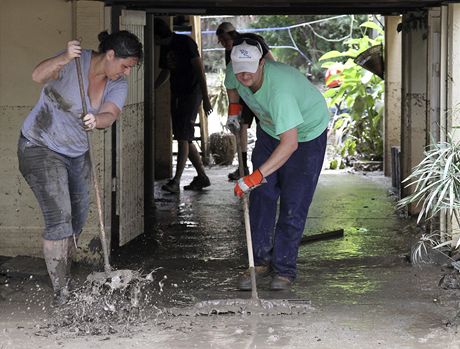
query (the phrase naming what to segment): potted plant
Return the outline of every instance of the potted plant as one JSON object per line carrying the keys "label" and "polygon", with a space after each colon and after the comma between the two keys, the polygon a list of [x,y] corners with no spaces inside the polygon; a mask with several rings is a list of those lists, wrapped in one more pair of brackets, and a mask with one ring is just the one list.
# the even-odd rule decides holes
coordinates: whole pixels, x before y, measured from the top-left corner
{"label": "potted plant", "polygon": [[406,187],[412,187],[414,192],[398,202],[398,207],[402,208],[411,205],[417,205],[420,209],[417,220],[418,224],[423,218],[426,223],[435,223],[440,214],[445,214],[450,221],[452,228],[451,232],[441,234],[437,229],[424,233],[412,249],[411,260],[415,264],[430,262],[431,251],[438,252],[444,255],[454,269],[454,273],[449,276],[450,282],[444,277],[441,283],[446,282],[451,283],[453,277],[458,280],[455,284],[460,285],[460,263],[456,261],[455,252],[460,245],[460,240],[454,243],[453,239],[460,230],[456,227],[460,226],[460,142],[453,139],[452,134],[448,134],[447,141],[435,143],[428,146],[422,161],[412,169],[411,174],[401,183],[406,183]]}

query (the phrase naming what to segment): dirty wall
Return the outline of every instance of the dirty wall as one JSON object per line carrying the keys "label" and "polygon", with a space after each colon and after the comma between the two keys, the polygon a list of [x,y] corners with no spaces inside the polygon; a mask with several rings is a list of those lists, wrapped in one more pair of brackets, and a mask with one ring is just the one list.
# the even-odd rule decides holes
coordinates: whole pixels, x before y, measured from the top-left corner
{"label": "dirty wall", "polygon": [[[78,37],[83,39],[85,48],[93,48],[97,41],[96,35],[104,28],[104,7],[100,2],[80,1],[76,7],[70,1],[54,0],[1,0],[0,5],[0,156],[0,255],[14,256],[19,255],[41,256],[41,236],[43,224],[41,214],[34,196],[18,171],[16,149],[19,130],[24,119],[37,100],[41,86],[32,81],[31,74],[34,67],[42,60],[63,49],[74,34],[72,28],[74,22]],[[108,161],[106,156],[109,149],[110,131],[96,131],[93,140],[93,147],[101,181],[101,185],[104,189],[104,205],[110,207],[106,189],[109,185],[106,174],[111,172],[106,167]],[[90,216],[81,241],[83,252],[79,254],[80,258],[95,261],[100,260],[100,254],[91,252],[88,247],[98,235],[98,229],[96,211],[92,203]],[[72,18],[77,18],[76,24]]]}

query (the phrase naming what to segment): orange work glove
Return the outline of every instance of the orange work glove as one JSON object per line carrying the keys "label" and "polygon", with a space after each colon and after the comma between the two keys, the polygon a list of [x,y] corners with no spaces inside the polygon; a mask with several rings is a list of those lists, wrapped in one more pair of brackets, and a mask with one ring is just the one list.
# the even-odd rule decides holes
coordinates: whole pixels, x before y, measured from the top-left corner
{"label": "orange work glove", "polygon": [[256,169],[254,172],[247,176],[245,176],[239,179],[234,188],[234,194],[240,198],[242,198],[244,194],[245,194],[264,183],[266,183],[266,181],[263,176],[259,169]]}
{"label": "orange work glove", "polygon": [[242,105],[238,103],[230,103],[228,109],[228,116],[226,125],[229,130],[234,134],[240,129],[240,122],[239,124],[242,109]]}

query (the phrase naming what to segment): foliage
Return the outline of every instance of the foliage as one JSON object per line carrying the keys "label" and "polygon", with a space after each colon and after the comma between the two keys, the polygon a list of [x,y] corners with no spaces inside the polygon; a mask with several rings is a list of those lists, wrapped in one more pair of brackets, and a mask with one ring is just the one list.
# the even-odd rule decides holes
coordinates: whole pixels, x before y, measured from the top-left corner
{"label": "foliage", "polygon": [[[224,83],[225,81],[225,74],[223,70],[220,70],[217,79],[217,83],[210,91],[210,100],[214,110],[217,111],[217,114],[222,117],[227,115],[228,101],[228,97],[226,88]],[[224,123],[221,122],[222,127],[224,127]]]}
{"label": "foliage", "polygon": [[401,200],[400,204],[404,206],[410,203],[422,204],[421,210],[418,217],[418,222],[424,215],[427,220],[442,211],[446,211],[451,215],[457,215],[456,211],[460,208],[460,145],[452,140],[451,135],[447,142],[437,143],[430,145],[428,150],[424,152],[424,158],[418,165],[414,167],[411,173],[402,183],[407,183],[407,187],[415,186],[413,194]]}
{"label": "foliage", "polygon": [[313,81],[323,81],[324,71],[322,70],[318,61],[320,56],[329,51],[343,49],[343,37],[352,36],[359,32],[359,28],[356,27],[356,23],[367,20],[367,15],[355,16],[336,16],[330,20],[331,16],[305,15],[278,15],[274,16],[257,16],[251,24],[252,28],[281,28],[306,23],[312,23],[307,25],[300,25],[289,30],[278,30],[258,32],[271,47],[276,46],[297,46],[298,50],[286,48],[271,48],[272,52],[278,61],[294,66],[305,73],[311,74]]}
{"label": "foliage", "polygon": [[[383,134],[382,125],[383,117],[384,83],[379,77],[356,64],[354,60],[359,54],[373,46],[383,44],[383,29],[374,22],[365,22],[359,26],[362,30],[360,37],[350,39],[345,42],[346,50],[341,52],[333,50],[320,57],[320,61],[327,61],[322,64],[322,68],[336,67],[340,73],[330,76],[326,83],[338,79],[342,82],[338,87],[328,89],[324,94],[330,108],[334,113],[332,125],[336,138],[338,153],[342,161],[348,164],[354,159],[365,160],[383,160]],[[371,38],[367,32],[377,32],[377,37]]]}
{"label": "foliage", "polygon": [[[424,153],[424,158],[418,165],[413,168],[411,173],[402,183],[407,183],[406,187],[414,187],[413,193],[398,202],[398,207],[404,207],[414,203],[421,208],[417,221],[418,223],[423,217],[428,220],[433,219],[438,213],[446,213],[451,220],[454,219],[459,227],[460,223],[459,211],[460,207],[460,143],[455,141],[450,133],[446,142],[432,143]],[[441,242],[439,240],[429,242],[437,248],[448,245],[452,243],[450,236],[446,236],[447,241]],[[455,248],[459,247],[460,243],[458,241]]]}
{"label": "foliage", "polygon": [[441,254],[447,259],[449,259],[454,267],[458,270],[459,265],[455,260],[448,255],[445,251],[439,250],[439,248],[445,246],[445,243],[441,243],[441,235],[437,232],[427,234],[423,234],[419,239],[414,245],[411,252],[411,260],[412,264],[417,265],[428,263],[432,263],[431,253],[433,247],[437,246],[437,252]]}

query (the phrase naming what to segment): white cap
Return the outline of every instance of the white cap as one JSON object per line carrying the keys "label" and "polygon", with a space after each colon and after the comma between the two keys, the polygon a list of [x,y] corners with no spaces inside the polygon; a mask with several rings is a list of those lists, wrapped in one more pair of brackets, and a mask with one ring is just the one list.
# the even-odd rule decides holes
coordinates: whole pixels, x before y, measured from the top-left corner
{"label": "white cap", "polygon": [[257,46],[248,44],[245,40],[240,45],[234,45],[231,52],[231,60],[233,71],[236,74],[243,72],[255,73],[257,71],[262,54],[262,50],[259,44]]}

